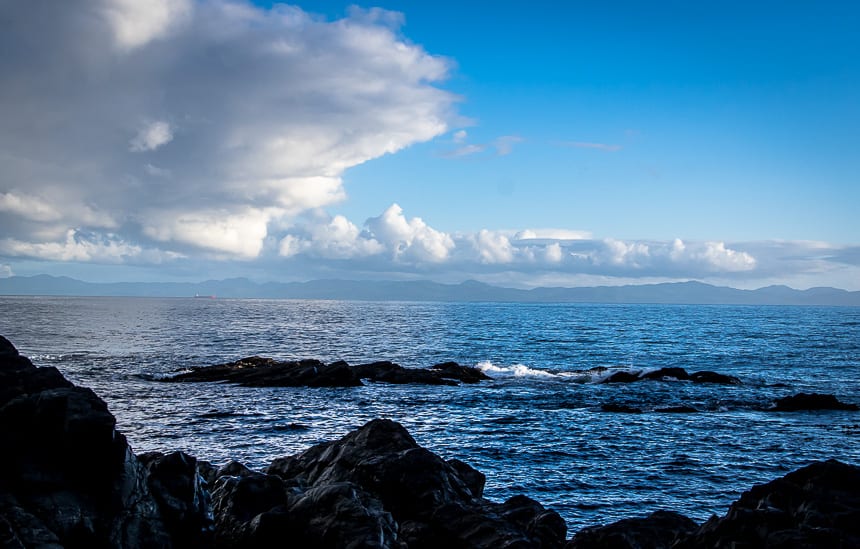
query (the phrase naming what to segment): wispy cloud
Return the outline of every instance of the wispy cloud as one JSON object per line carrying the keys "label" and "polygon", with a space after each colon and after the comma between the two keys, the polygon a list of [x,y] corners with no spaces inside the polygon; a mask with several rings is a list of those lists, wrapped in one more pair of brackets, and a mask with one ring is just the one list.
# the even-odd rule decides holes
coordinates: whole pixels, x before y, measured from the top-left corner
{"label": "wispy cloud", "polygon": [[487,146],[482,144],[467,144],[462,146],[442,153],[442,156],[446,158],[455,158],[467,156],[483,152],[487,149]]}
{"label": "wispy cloud", "polygon": [[525,140],[517,135],[508,135],[506,136],[501,136],[493,141],[493,145],[498,155],[502,157],[511,153],[514,145]]}
{"label": "wispy cloud", "polygon": [[516,144],[525,140],[517,135],[507,135],[498,137],[492,140],[489,144],[483,143],[468,143],[468,133],[464,130],[459,130],[453,134],[451,141],[458,146],[455,148],[441,153],[441,157],[450,158],[462,157],[481,153],[493,149],[497,156],[504,156],[510,154]]}
{"label": "wispy cloud", "polygon": [[560,142],[561,146],[576,148],[599,150],[609,152],[615,152],[621,150],[623,147],[617,144],[612,144],[592,142],[570,141]]}

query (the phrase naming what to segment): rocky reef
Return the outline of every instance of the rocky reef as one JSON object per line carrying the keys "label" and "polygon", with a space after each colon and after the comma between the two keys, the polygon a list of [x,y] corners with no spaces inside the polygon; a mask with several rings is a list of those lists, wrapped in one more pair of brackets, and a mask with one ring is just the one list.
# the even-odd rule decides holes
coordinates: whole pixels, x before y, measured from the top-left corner
{"label": "rocky reef", "polygon": [[[0,336],[0,518],[0,548],[119,547],[126,548],[199,547],[400,548],[516,548],[859,547],[860,540],[860,468],[835,461],[818,462],[744,493],[725,515],[700,524],[668,510],[581,531],[568,540],[566,524],[557,513],[530,498],[518,495],[500,503],[483,498],[484,475],[461,460],[445,459],[418,445],[401,424],[377,418],[338,440],[317,445],[297,455],[276,459],[263,471],[254,471],[235,461],[219,467],[181,452],[134,454],[104,402],[91,390],[73,385],[56,368],[38,368]],[[434,369],[459,376],[459,364]],[[381,375],[397,369],[387,366],[372,370]],[[337,379],[339,366],[334,363],[331,374]],[[240,382],[255,383],[253,375]]]}
{"label": "rocky reef", "polygon": [[193,382],[222,381],[252,387],[346,387],[363,385],[362,380],[396,384],[455,385],[462,383],[476,383],[490,378],[479,369],[460,365],[455,362],[440,363],[428,368],[405,368],[392,362],[382,361],[353,366],[342,360],[328,364],[314,359],[296,361],[278,361],[271,358],[254,356],[223,364],[197,367],[162,380],[174,382]]}

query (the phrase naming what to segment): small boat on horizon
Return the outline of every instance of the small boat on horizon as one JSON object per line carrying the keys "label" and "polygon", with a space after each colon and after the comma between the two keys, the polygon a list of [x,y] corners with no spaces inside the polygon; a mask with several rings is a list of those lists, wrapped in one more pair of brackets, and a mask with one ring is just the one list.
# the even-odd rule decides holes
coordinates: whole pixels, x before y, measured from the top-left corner
{"label": "small boat on horizon", "polygon": [[202,295],[198,293],[196,293],[194,297],[195,298],[201,298],[216,299],[216,295]]}

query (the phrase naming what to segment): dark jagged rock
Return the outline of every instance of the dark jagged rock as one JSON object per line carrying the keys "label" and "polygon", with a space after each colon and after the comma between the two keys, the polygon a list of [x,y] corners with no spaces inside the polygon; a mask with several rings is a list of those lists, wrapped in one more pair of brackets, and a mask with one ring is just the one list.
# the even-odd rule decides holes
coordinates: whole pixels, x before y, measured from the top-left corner
{"label": "dark jagged rock", "polygon": [[606,383],[628,383],[638,381],[640,380],[640,372],[634,372],[620,371],[612,374],[606,378],[601,382]]}
{"label": "dark jagged rock", "polygon": [[483,380],[488,380],[492,379],[481,370],[473,367],[463,366],[455,362],[445,362],[431,366],[431,371],[437,372],[443,377],[457,380],[466,383],[477,383]]}
{"label": "dark jagged rock", "polygon": [[659,380],[672,379],[681,381],[690,379],[690,375],[683,368],[675,367],[659,368],[658,370],[647,372],[641,375],[640,378],[644,380]]}
{"label": "dark jagged rock", "polygon": [[347,482],[352,483],[376,500],[400,525],[399,536],[410,548],[449,545],[457,547],[560,547],[564,542],[564,523],[556,513],[525,497],[506,504],[494,504],[482,498],[484,476],[462,462],[447,462],[417,444],[402,426],[389,420],[374,420],[340,440],[315,446],[297,456],[278,459],[267,469],[267,473],[311,488]]}
{"label": "dark jagged rock", "polygon": [[605,412],[620,413],[628,413],[641,414],[642,410],[641,409],[625,405],[612,403],[606,403],[601,406],[601,411]]}
{"label": "dark jagged rock", "polygon": [[567,549],[636,549],[640,548],[659,549],[669,549],[677,539],[685,537],[695,531],[698,525],[690,519],[677,513],[669,511],[657,511],[646,517],[625,519],[605,526],[589,527],[579,531],[564,548]]}
{"label": "dark jagged rock", "polygon": [[245,358],[231,363],[195,368],[167,379],[165,381],[189,381],[193,382],[210,381],[224,381],[251,387],[347,387],[361,385],[361,381],[345,362],[337,362],[327,365],[317,360],[308,360],[281,362],[268,358],[255,356]]}
{"label": "dark jagged rock", "polygon": [[405,368],[397,364],[385,361],[355,366],[353,369],[357,377],[375,382],[398,384],[456,385],[454,380],[443,377],[440,373],[431,370],[414,368]]}
{"label": "dark jagged rock", "polygon": [[602,380],[602,383],[628,383],[646,380],[659,381],[671,380],[686,381],[690,381],[696,383],[707,383],[731,385],[741,385],[741,380],[735,377],[710,371],[704,371],[689,373],[684,368],[674,367],[668,367],[650,371],[619,371],[614,373]]}
{"label": "dark jagged rock", "polygon": [[137,457],[146,466],[148,473],[148,485],[160,508],[164,519],[174,536],[174,541],[181,546],[204,543],[211,544],[214,531],[214,522],[211,510],[210,496],[205,479],[198,473],[197,459],[182,452],[173,452],[167,455],[152,452]]}
{"label": "dark jagged rock", "polygon": [[771,410],[783,412],[818,410],[838,410],[855,411],[860,410],[857,405],[839,401],[834,395],[813,393],[799,393],[799,394],[778,399]]}
{"label": "dark jagged rock", "polygon": [[678,545],[679,549],[706,547],[720,548],[743,547],[806,548],[831,547],[860,547],[860,468],[833,460],[816,462],[769,483],[755,486],[743,494],[738,501],[731,505],[727,514],[721,518],[713,517]]}
{"label": "dark jagged rock", "polygon": [[[298,455],[275,460],[263,474],[234,461],[219,467],[180,452],[134,455],[103,401],[88,389],[76,387],[51,368],[37,368],[0,337],[0,442],[0,547],[116,547],[120,548],[179,547],[255,547],[428,549],[433,548],[559,548],[565,545],[566,526],[559,515],[526,496],[515,496],[500,504],[483,499],[484,475],[456,458],[446,461],[418,444],[399,423],[376,419],[336,441],[317,445]],[[609,547],[632,548],[775,547],[779,548],[860,547],[860,468],[832,461],[816,463],[744,493],[723,518],[713,518],[699,527],[679,514],[664,512],[581,531],[567,544],[571,548]],[[249,369],[273,367],[267,358],[250,360]],[[822,397],[825,404],[837,400],[830,395],[796,395]],[[333,369],[351,368],[344,363],[333,363]],[[306,361],[302,367],[321,367]]]}
{"label": "dark jagged rock", "polygon": [[188,539],[184,534],[172,530],[167,518],[172,511],[161,506],[150,490],[148,471],[132,452],[123,435],[115,430],[115,421],[104,402],[90,390],[74,386],[53,368],[37,368],[18,354],[6,339],[0,340],[0,383],[3,388],[0,403],[0,437],[3,447],[0,458],[0,527],[11,546],[138,547],[170,547]]}
{"label": "dark jagged rock", "polygon": [[343,361],[326,364],[317,360],[309,360],[281,362],[268,358],[252,356],[230,363],[195,368],[163,380],[178,382],[210,382],[221,381],[253,387],[346,387],[362,385],[362,379],[374,382],[398,384],[455,385],[459,382],[472,383],[491,379],[478,368],[463,366],[453,362],[440,363],[430,368],[405,368],[392,362],[384,361],[352,366]]}
{"label": "dark jagged rock", "polygon": [[710,371],[700,371],[691,373],[689,377],[690,380],[697,383],[706,383],[730,385],[738,385],[742,384],[739,378],[732,376]]}

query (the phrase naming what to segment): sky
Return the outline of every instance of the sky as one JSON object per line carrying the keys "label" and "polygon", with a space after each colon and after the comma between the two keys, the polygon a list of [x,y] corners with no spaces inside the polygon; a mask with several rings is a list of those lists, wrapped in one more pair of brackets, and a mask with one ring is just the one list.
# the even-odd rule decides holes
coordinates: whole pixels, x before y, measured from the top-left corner
{"label": "sky", "polygon": [[314,1],[292,5],[232,0],[82,0],[74,2],[0,0],[0,276],[54,274],[94,281],[196,281],[241,276],[262,282],[328,278],[390,280],[426,279],[451,283],[472,279],[512,287],[613,285],[696,280],[745,289],[781,283],[798,288],[831,286],[860,291],[860,37],[860,5],[852,2],[572,2],[383,1],[360,4]]}

